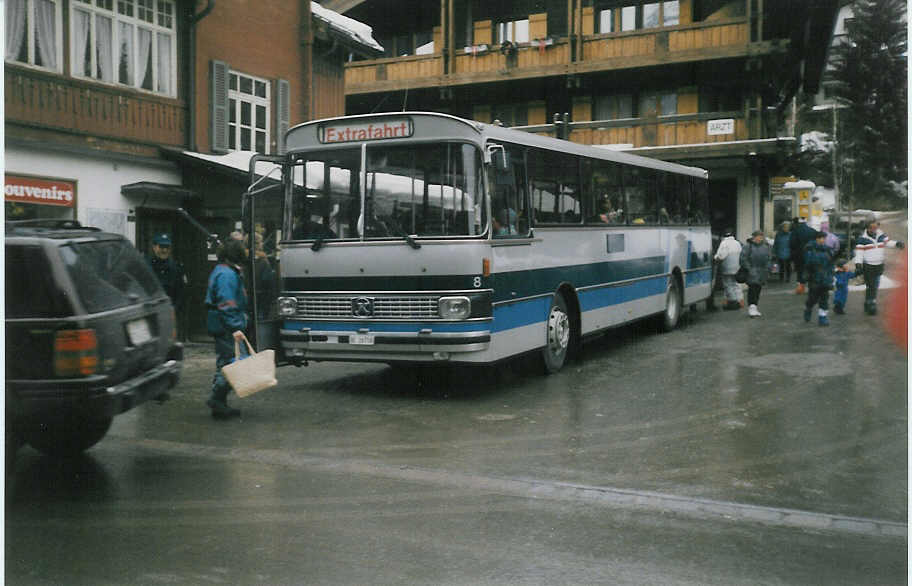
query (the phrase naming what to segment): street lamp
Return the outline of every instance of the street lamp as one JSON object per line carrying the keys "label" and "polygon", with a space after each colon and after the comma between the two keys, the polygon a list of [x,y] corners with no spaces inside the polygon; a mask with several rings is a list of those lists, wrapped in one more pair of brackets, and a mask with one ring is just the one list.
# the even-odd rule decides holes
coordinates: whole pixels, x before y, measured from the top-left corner
{"label": "street lamp", "polygon": [[[846,108],[846,106],[834,102],[812,106],[812,111],[821,111],[830,110],[832,113],[832,147],[831,151],[834,195],[834,202],[837,212],[840,211],[841,197],[840,199],[838,172],[837,157],[837,113],[838,109]],[[846,245],[848,246],[851,239],[852,213],[847,201],[845,207],[848,208],[848,222],[846,238]]]}

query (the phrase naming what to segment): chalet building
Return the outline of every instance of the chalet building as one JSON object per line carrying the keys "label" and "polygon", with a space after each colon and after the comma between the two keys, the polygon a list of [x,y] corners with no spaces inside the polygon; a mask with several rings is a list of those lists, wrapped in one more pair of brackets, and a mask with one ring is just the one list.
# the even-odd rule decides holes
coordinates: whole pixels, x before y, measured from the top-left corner
{"label": "chalet building", "polygon": [[794,137],[780,135],[781,124],[796,92],[817,92],[839,5],[838,0],[522,0],[493,2],[488,0],[328,0],[322,4],[370,25],[385,52],[381,58],[351,61],[344,70],[347,114],[397,110],[431,110],[565,138],[570,140],[703,167],[710,171],[714,232],[733,225],[742,239],[758,227],[772,231],[771,177],[776,176],[781,158],[794,145]]}
{"label": "chalet building", "polygon": [[214,234],[227,235],[239,218],[240,195],[246,186],[246,176],[218,158],[242,151],[278,153],[285,128],[316,117],[344,114],[344,64],[351,54],[374,58],[382,51],[367,27],[307,0],[6,0],[4,89],[5,123],[5,213],[7,220],[43,218],[73,219],[127,236],[143,251],[150,248],[152,234],[165,231],[173,235],[175,257],[185,265],[189,280],[187,314],[180,317],[186,333],[203,329],[200,308],[211,263],[203,234],[176,210],[183,208]]}

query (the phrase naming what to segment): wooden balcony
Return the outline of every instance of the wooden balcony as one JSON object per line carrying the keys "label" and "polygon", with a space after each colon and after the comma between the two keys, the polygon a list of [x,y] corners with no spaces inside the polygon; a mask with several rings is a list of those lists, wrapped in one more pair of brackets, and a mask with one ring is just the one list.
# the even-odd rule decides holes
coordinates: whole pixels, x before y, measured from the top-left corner
{"label": "wooden balcony", "polygon": [[18,123],[32,127],[63,131],[81,135],[152,145],[183,146],[187,140],[187,111],[183,101],[39,71],[6,63],[4,75],[5,89],[5,120],[7,124]]}
{"label": "wooden balcony", "polygon": [[[739,113],[715,113],[675,115],[656,118],[643,118],[620,120],[584,122],[571,123],[569,140],[579,143],[594,145],[632,145],[628,148],[677,146],[716,143],[751,139],[746,119]],[[708,121],[721,118],[734,118],[734,133],[713,135],[708,133]],[[555,136],[556,130],[553,124],[521,127],[520,129],[547,136]]]}
{"label": "wooden balcony", "polygon": [[347,95],[403,90],[407,88],[440,87],[516,79],[608,71],[669,64],[761,55],[782,50],[782,41],[755,43],[749,42],[749,23],[746,17],[621,33],[585,35],[582,42],[582,58],[575,61],[570,60],[570,42],[565,38],[552,40],[546,45],[539,45],[537,41],[522,45],[512,56],[502,54],[498,45],[479,46],[472,54],[459,49],[448,74],[444,74],[444,62],[441,54],[354,62],[346,64],[345,82]]}

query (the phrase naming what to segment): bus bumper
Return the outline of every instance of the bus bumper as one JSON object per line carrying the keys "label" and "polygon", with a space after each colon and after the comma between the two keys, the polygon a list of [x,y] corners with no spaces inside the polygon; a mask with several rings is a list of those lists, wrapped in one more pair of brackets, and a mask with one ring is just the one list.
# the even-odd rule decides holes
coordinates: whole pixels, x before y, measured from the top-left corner
{"label": "bus bumper", "polygon": [[281,344],[287,358],[291,360],[390,362],[475,362],[470,355],[477,356],[486,352],[490,346],[491,334],[488,323],[432,324],[324,324],[309,322],[286,322],[280,333]]}

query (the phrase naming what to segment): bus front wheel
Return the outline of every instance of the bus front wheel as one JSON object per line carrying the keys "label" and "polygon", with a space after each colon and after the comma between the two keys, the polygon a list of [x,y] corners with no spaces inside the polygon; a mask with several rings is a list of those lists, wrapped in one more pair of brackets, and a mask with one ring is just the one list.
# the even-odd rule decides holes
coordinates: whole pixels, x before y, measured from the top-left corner
{"label": "bus front wheel", "polygon": [[660,326],[663,332],[669,332],[677,326],[681,316],[683,303],[680,289],[677,278],[672,277],[667,288],[665,309],[662,315]]}
{"label": "bus front wheel", "polygon": [[571,336],[571,323],[565,299],[561,293],[556,293],[553,297],[546,325],[546,344],[542,352],[545,372],[549,374],[558,372],[563,367],[568,354]]}

